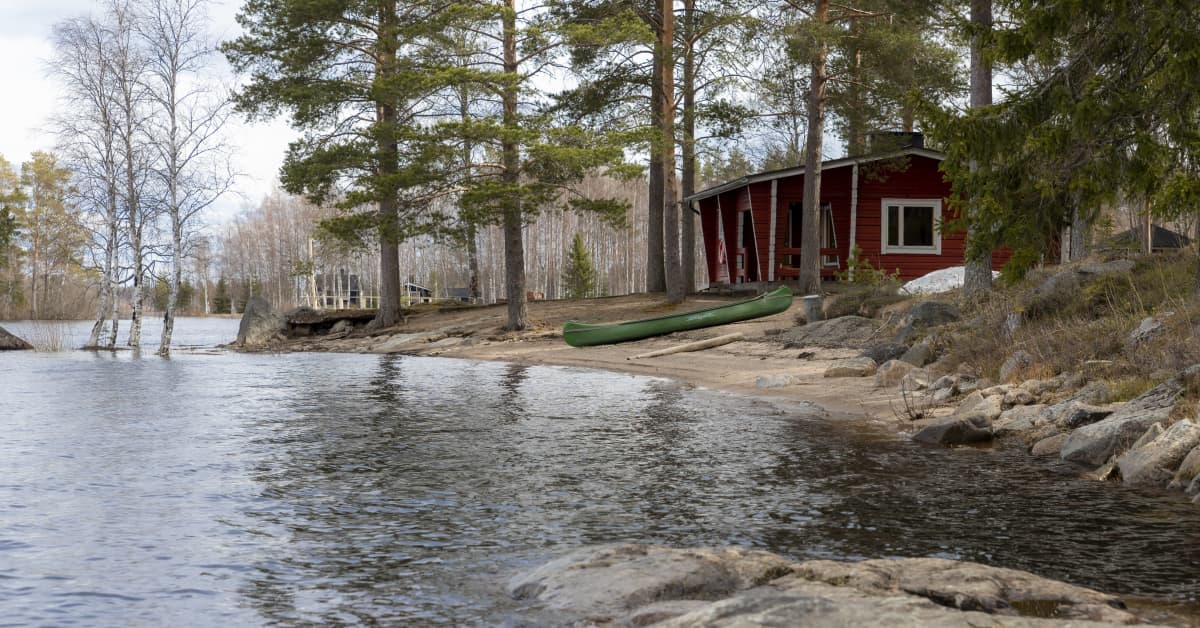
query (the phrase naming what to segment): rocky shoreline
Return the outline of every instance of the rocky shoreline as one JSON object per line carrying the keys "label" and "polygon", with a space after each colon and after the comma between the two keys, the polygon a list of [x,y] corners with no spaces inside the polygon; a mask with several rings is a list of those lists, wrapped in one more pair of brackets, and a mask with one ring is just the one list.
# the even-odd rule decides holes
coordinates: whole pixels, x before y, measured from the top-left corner
{"label": "rocky shoreline", "polygon": [[[957,308],[943,301],[923,301],[879,318],[848,316],[804,324],[793,313],[626,345],[572,349],[563,343],[553,320],[524,333],[505,333],[492,323],[500,314],[447,320],[415,317],[399,328],[368,333],[347,324],[326,336],[287,337],[282,331],[288,316],[270,315],[258,350],[393,353],[595,368],[670,377],[694,384],[737,393],[816,403],[833,410],[832,418],[882,423],[931,446],[977,446],[998,439],[1019,439],[1035,457],[1058,456],[1095,481],[1119,481],[1134,488],[1181,492],[1200,504],[1200,427],[1195,419],[1200,365],[1187,368],[1127,402],[1113,402],[1109,383],[1089,375],[1086,364],[1077,372],[1032,379],[1029,356],[1014,350],[1000,370],[1000,382],[990,381],[964,364],[950,369],[945,362],[945,330],[961,318]],[[511,596],[588,625],[709,625],[982,626],[1105,625],[1156,622],[1196,626],[1195,617],[1138,617],[1114,597],[1021,572],[941,559],[903,559],[839,563],[827,561],[792,563],[781,557],[742,549],[707,550],[609,546],[582,549],[513,580]],[[747,339],[697,353],[637,361],[635,354],[732,332],[741,331]],[[688,583],[714,575],[720,586]]]}
{"label": "rocky shoreline", "polygon": [[511,596],[553,616],[555,625],[694,627],[748,626],[945,627],[1010,627],[1142,625],[1168,617],[1144,618],[1118,597],[1015,570],[936,558],[887,559],[846,562],[823,560],[795,562],[768,552],[743,548],[679,549],[652,545],[618,544],[582,548],[512,578],[507,588]]}

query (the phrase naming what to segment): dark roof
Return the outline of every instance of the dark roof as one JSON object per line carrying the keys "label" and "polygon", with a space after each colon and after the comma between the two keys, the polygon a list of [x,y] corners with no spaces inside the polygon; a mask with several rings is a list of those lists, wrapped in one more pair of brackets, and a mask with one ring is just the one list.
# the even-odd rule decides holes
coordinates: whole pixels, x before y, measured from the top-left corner
{"label": "dark roof", "polygon": [[[748,175],[726,183],[710,187],[684,199],[685,202],[699,200],[750,184],[770,180],[801,175],[806,171],[804,165],[788,168],[774,170]],[[822,171],[876,161],[881,161],[911,156],[919,156],[941,161],[945,159],[946,155],[938,151],[921,148],[906,148],[902,150],[883,154],[844,158],[822,162]]]}
{"label": "dark roof", "polygon": [[471,291],[469,287],[456,287],[447,289],[446,293],[448,297],[456,298],[460,297],[467,298],[471,297]]}
{"label": "dark roof", "polygon": [[[1155,225],[1151,225],[1152,232],[1151,239],[1151,249],[1158,249],[1182,248],[1190,244],[1190,240],[1186,235]],[[1113,236],[1112,241],[1116,244],[1142,244],[1145,233],[1141,227],[1136,227],[1125,231]]]}

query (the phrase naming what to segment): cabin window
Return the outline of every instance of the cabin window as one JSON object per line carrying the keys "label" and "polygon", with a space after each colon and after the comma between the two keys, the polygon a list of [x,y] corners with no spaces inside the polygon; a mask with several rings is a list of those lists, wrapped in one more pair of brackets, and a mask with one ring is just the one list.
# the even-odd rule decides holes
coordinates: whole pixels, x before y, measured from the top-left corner
{"label": "cabin window", "polygon": [[939,225],[941,217],[941,199],[882,199],[882,253],[898,253],[941,254],[941,243]]}

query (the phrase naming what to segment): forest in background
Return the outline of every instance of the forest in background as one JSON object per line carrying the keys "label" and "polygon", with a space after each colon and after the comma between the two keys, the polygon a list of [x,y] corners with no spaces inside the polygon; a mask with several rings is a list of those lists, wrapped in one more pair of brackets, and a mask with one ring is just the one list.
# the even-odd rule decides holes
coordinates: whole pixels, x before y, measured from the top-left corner
{"label": "forest in background", "polygon": [[[480,302],[509,301],[509,327],[522,328],[526,296],[564,297],[564,273],[576,233],[595,262],[595,295],[665,290],[672,299],[705,283],[694,217],[679,201],[700,188],[758,170],[803,165],[817,173],[822,158],[865,153],[873,130],[923,130],[933,148],[945,151],[959,218],[943,228],[968,230],[973,261],[998,245],[1014,250],[1013,276],[1056,254],[1048,243],[1062,241],[1066,259],[1079,258],[1102,231],[1152,220],[1192,230],[1200,197],[1197,170],[1200,26],[1188,3],[1041,3],[1016,0],[642,2],[633,0],[555,0],[545,3],[260,0],[242,7],[243,36],[219,44],[207,38],[206,0],[103,0],[93,13],[55,25],[55,55],[47,64],[66,92],[72,115],[55,114],[56,148],[20,164],[0,160],[0,318],[98,318],[92,344],[116,344],[118,317],[133,316],[127,344],[134,344],[143,308],[193,314],[237,311],[250,295],[262,295],[277,305],[309,304],[351,291],[381,301],[380,324],[393,319],[411,283]],[[233,185],[222,128],[232,114],[258,119],[286,115],[303,136],[289,147],[278,191],[224,225],[206,224],[206,209]],[[227,59],[244,81],[229,91],[210,78]],[[815,190],[806,190],[804,219],[808,221]]]}

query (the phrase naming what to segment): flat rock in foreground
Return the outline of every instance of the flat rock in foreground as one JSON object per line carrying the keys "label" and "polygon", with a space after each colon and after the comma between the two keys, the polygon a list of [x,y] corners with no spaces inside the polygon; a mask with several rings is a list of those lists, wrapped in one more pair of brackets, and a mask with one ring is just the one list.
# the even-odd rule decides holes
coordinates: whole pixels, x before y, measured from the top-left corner
{"label": "flat rock in foreground", "polygon": [[662,626],[852,626],[897,628],[923,626],[1085,626],[1130,624],[1137,621],[1117,597],[1014,570],[949,560],[928,558],[860,561],[856,563],[825,561],[792,562],[768,552],[738,548],[712,549],[675,549],[661,546],[628,544],[583,547],[511,580],[508,591],[516,599],[531,601],[567,622],[572,621],[621,626],[656,624]]}
{"label": "flat rock in foreground", "polygon": [[34,347],[27,342],[5,330],[4,328],[0,327],[0,350],[32,350]]}

